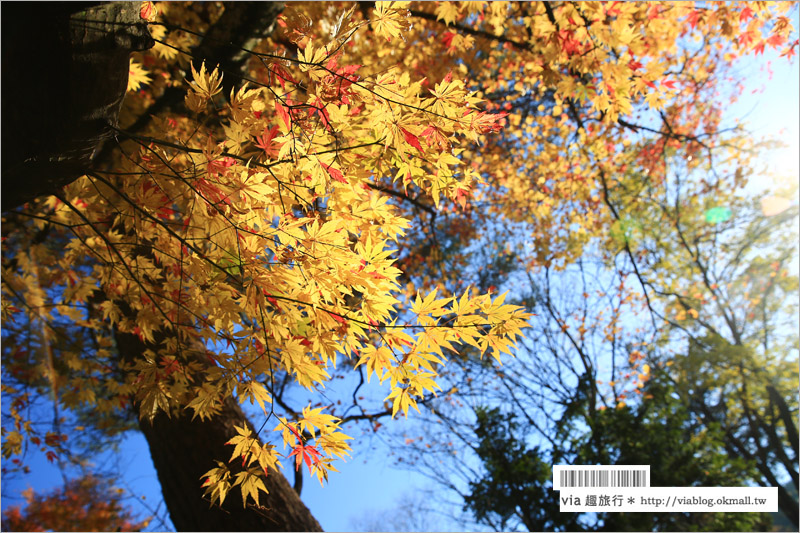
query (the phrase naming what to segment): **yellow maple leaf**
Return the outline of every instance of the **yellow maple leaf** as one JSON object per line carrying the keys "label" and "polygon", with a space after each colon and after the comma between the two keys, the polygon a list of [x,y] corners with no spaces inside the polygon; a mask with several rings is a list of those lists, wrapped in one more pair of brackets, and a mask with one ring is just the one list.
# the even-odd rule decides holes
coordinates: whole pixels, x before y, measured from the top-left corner
{"label": "yellow maple leaf", "polygon": [[193,76],[193,81],[189,82],[191,87],[196,93],[204,98],[209,99],[221,91],[221,83],[223,76],[216,67],[210,72],[206,71],[205,63],[203,60],[199,73],[191,64],[191,69]]}
{"label": "yellow maple leaf", "polygon": [[132,58],[130,58],[129,67],[129,73],[126,91],[130,92],[133,91],[137,91],[144,85],[149,85],[152,81],[146,70],[137,62]]}

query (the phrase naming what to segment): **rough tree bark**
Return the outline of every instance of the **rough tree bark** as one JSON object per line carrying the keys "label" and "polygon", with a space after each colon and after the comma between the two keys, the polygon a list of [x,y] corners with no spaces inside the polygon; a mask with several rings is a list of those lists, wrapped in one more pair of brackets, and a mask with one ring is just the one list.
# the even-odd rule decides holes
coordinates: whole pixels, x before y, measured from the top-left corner
{"label": "rough tree bark", "polygon": [[50,194],[84,174],[101,143],[112,135],[126,90],[129,58],[132,51],[149,49],[154,43],[139,14],[139,3],[119,2],[102,4],[72,3],[4,2],[2,6],[2,161],[2,211],[14,208],[39,196]]}
{"label": "rough tree bark", "polygon": [[[111,137],[126,90],[130,52],[149,48],[154,44],[145,24],[140,19],[138,2],[92,3],[30,3],[2,3],[2,156],[2,211],[13,209],[37,197],[52,194],[90,170],[104,141]],[[215,466],[215,460],[227,460],[231,449],[224,444],[235,435],[234,425],[251,425],[234,399],[229,399],[220,415],[204,422],[176,412],[171,419],[163,414],[139,424],[147,440],[173,524],[180,531],[322,531],[319,524],[280,472],[271,470],[265,482],[270,494],[261,499],[263,511],[243,507],[238,491],[232,491],[223,508],[212,507],[202,498],[201,475]],[[254,2],[225,2],[226,10],[194,53],[196,60],[204,59],[210,64],[219,64],[231,87],[246,58],[240,49],[271,33],[283,4]],[[117,338],[121,360],[131,361],[142,356],[145,346],[136,336],[119,334]],[[181,105],[182,93],[177,101],[163,100],[161,106]]]}

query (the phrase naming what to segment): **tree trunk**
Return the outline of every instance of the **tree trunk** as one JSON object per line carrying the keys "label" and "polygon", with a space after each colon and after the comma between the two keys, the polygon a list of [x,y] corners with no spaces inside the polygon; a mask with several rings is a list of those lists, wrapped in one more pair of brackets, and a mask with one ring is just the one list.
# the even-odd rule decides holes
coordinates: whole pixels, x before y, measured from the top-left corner
{"label": "tree trunk", "polygon": [[[154,43],[146,24],[139,16],[140,2],[2,2],[2,130],[2,196],[0,210],[6,212],[38,197],[52,194],[87,172],[118,124],[118,116],[126,91],[131,52],[149,49]],[[271,34],[284,4],[277,2],[225,2],[225,10],[193,53],[196,63],[205,60],[210,68],[218,64],[224,74],[223,83],[226,96],[237,82],[249,56],[242,48],[251,49],[257,41]],[[182,102],[185,91],[173,87],[157,105],[142,116],[144,121],[161,109]]]}
{"label": "tree trunk", "polygon": [[112,135],[127,87],[130,52],[149,48],[154,44],[146,25],[141,19],[138,2],[119,2],[100,4],[70,3],[5,2],[2,6],[2,76],[4,80],[2,91],[2,211],[15,208],[39,196],[51,194],[84,174],[103,141]]}
{"label": "tree trunk", "polygon": [[[140,428],[146,438],[162,489],[162,493],[173,523],[177,531],[322,531],[321,527],[282,474],[271,468],[265,482],[269,494],[260,494],[261,511],[251,504],[244,508],[238,486],[231,489],[222,507],[210,505],[209,501],[203,498],[202,478],[205,473],[216,466],[216,461],[227,462],[233,449],[224,444],[237,434],[234,425],[249,427],[255,435],[255,430],[235,400],[228,398],[218,416],[202,421],[197,417],[194,421],[186,412],[174,413],[169,417],[160,412],[152,422],[145,419],[140,420]],[[117,346],[122,360],[128,362],[142,357],[146,346],[136,335],[116,333]],[[231,464],[232,471],[238,465]]]}

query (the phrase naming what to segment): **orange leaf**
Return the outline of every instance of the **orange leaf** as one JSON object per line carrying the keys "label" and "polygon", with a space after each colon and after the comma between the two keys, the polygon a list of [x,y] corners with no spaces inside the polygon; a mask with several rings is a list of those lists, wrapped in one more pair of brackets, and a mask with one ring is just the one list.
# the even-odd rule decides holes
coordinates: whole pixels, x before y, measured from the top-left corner
{"label": "orange leaf", "polygon": [[286,126],[287,129],[291,130],[291,119],[287,110],[279,103],[281,102],[276,101],[276,111],[278,115],[282,120]]}

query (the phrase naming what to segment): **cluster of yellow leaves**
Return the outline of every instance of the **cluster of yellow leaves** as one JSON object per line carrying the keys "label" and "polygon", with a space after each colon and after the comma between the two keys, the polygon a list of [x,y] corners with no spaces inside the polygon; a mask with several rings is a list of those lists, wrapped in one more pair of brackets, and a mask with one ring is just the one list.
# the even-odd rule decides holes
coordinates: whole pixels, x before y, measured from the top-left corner
{"label": "cluster of yellow leaves", "polygon": [[[332,464],[335,458],[343,459],[348,456],[351,449],[346,441],[352,438],[339,431],[339,418],[322,413],[322,408],[313,409],[305,407],[299,420],[291,422],[282,417],[275,431],[281,431],[285,450],[287,446],[292,447],[298,469],[304,461],[308,465],[310,474],[316,476],[321,484],[328,479],[328,471],[338,471]],[[214,502],[222,503],[232,487],[240,486],[244,506],[251,497],[255,504],[259,505],[259,491],[268,492],[263,482],[261,474],[265,477],[269,475],[269,470],[281,467],[279,460],[281,456],[272,444],[262,444],[249,427],[236,427],[238,435],[229,440],[227,444],[234,447],[230,461],[241,460],[243,470],[231,478],[232,473],[227,465],[220,461],[217,466],[203,475],[206,495]],[[306,444],[309,438],[315,441],[314,445]]]}
{"label": "cluster of yellow leaves", "polygon": [[187,107],[192,111],[198,113],[204,110],[206,105],[210,99],[221,91],[222,74],[215,69],[211,72],[206,71],[205,61],[203,62],[199,72],[195,70],[194,65],[191,66],[193,77],[193,81],[189,82],[192,90],[188,92],[185,99]]}
{"label": "cluster of yellow leaves", "polygon": [[407,9],[411,2],[401,1],[381,1],[375,3],[375,13],[372,22],[375,32],[379,35],[384,37],[390,42],[392,38],[399,37],[403,38],[404,33],[409,29],[411,24],[408,20],[408,13]]}
{"label": "cluster of yellow leaves", "polygon": [[[519,141],[511,142],[505,136],[477,135],[479,147],[470,146],[458,156],[471,163],[492,188],[472,188],[470,204],[487,204],[489,208],[471,215],[480,218],[490,213],[530,225],[534,254],[529,265],[560,267],[575,260],[593,237],[606,236],[615,220],[605,210],[603,189],[616,185],[611,178],[635,163],[623,143],[638,133],[636,115],[655,117],[656,130],[663,117],[662,129],[675,135],[674,146],[697,134],[711,147],[717,140],[706,135],[717,127],[720,108],[715,105],[714,87],[737,56],[770,48],[792,50],[794,29],[786,13],[790,3],[709,2],[702,7],[693,2],[489,2],[440,2],[412,4],[408,8],[427,17],[411,16],[414,23],[397,49],[387,53],[377,40],[358,51],[370,58],[363,63],[389,68],[401,63],[407,70],[424,72],[429,80],[438,80],[450,70],[469,75],[470,85],[458,88],[469,97],[487,99],[489,108],[510,113],[506,119]],[[651,168],[650,175],[656,184],[664,177],[662,168]],[[696,153],[697,147],[685,146],[687,154]],[[653,127],[649,118],[640,121]]]}
{"label": "cluster of yellow leaves", "polygon": [[[469,289],[458,299],[454,297],[436,299],[436,289],[424,298],[418,294],[410,312],[415,315],[421,331],[415,338],[401,329],[390,329],[382,334],[383,345],[367,345],[360,353],[360,358],[356,366],[366,365],[368,381],[374,373],[382,383],[388,378],[392,390],[386,400],[392,400],[392,417],[401,409],[406,416],[410,406],[418,411],[416,398],[423,398],[426,391],[432,393],[441,389],[435,380],[438,375],[437,368],[447,361],[444,350],[458,351],[458,345],[462,343],[477,348],[482,356],[491,347],[491,355],[500,363],[499,353],[511,354],[511,342],[517,338],[530,315],[521,311],[518,306],[504,305],[505,294],[492,301],[488,294],[470,298]],[[441,317],[451,317],[444,325],[440,325]]]}
{"label": "cluster of yellow leaves", "polygon": [[[229,462],[240,459],[243,470],[235,474],[231,482],[231,471],[225,463],[218,461],[217,466],[204,474],[205,495],[210,497],[212,503],[223,503],[228,493],[232,487],[240,486],[244,506],[251,497],[257,506],[259,502],[259,491],[268,492],[262,478],[268,475],[269,470],[280,466],[279,457],[274,451],[274,446],[267,444],[261,444],[249,427],[243,427],[235,426],[238,435],[229,440],[227,444],[235,446]],[[255,462],[258,466],[250,467]]]}
{"label": "cluster of yellow leaves", "polygon": [[[45,287],[63,286],[58,309],[84,328],[137,336],[147,347],[142,356],[123,362],[128,377],[120,384],[101,357],[96,379],[102,394],[92,396],[93,387],[75,386],[84,396],[61,396],[66,406],[105,401],[110,409],[134,401],[147,419],[188,409],[202,419],[215,415],[227,395],[256,404],[271,417],[272,381],[277,372],[286,372],[310,392],[324,387],[339,357],[355,355],[384,381],[388,374],[395,413],[415,406],[414,398],[436,389],[436,367],[444,362],[443,351],[463,342],[493,355],[509,352],[529,315],[488,295],[464,295],[460,298],[419,297],[407,323],[398,297],[402,272],[395,266],[390,242],[400,241],[410,225],[382,190],[387,182],[413,186],[435,201],[462,196],[481,178],[463,159],[458,145],[500,128],[498,118],[486,114],[451,73],[428,90],[406,70],[391,68],[376,73],[351,62],[345,45],[364,25],[346,18],[341,37],[328,42],[307,37],[293,60],[262,53],[260,78],[274,81],[233,91],[224,105],[220,97],[222,75],[216,67],[192,65],[185,105],[202,120],[221,124],[215,132],[194,126],[191,118],[169,116],[153,120],[148,142],[131,142],[112,173],[99,172],[83,177],[40,204],[39,229],[49,222],[68,229],[63,251],[39,247],[37,265],[48,282],[32,281],[28,272],[4,272],[3,291],[18,288],[34,309],[46,307]],[[322,481],[350,449],[334,418],[308,409],[298,421],[281,420],[284,444]],[[207,473],[205,484],[210,500],[222,503],[231,487],[240,487],[245,502],[266,488],[260,478],[281,457],[270,444],[260,444],[249,428],[237,428],[232,459],[241,458],[244,470],[235,474],[223,462]],[[376,7],[375,32],[395,37],[408,30],[402,4]],[[160,80],[174,56],[159,46],[150,75]],[[148,77],[138,69],[131,78],[134,90]],[[93,309],[88,317],[76,310],[91,300]],[[308,432],[316,444],[304,442]]]}

